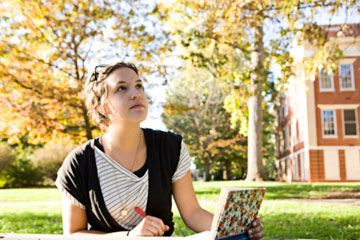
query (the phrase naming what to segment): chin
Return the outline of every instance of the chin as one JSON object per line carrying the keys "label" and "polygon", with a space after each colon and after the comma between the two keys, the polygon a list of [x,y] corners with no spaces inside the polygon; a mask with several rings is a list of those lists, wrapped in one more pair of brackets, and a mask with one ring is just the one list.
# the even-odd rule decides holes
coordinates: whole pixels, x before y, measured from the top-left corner
{"label": "chin", "polygon": [[142,113],[144,114],[136,114],[137,115],[135,116],[134,116],[135,114],[134,113],[130,118],[131,120],[129,121],[137,122],[139,123],[145,120],[146,120],[147,116],[147,112]]}

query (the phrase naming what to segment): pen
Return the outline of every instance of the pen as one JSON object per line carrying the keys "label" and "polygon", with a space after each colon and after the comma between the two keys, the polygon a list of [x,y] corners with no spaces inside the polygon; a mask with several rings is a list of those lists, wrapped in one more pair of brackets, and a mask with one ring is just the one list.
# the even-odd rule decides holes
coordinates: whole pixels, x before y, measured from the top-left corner
{"label": "pen", "polygon": [[146,216],[146,215],[142,209],[138,207],[136,207],[134,208],[137,213],[143,218],[147,217]]}

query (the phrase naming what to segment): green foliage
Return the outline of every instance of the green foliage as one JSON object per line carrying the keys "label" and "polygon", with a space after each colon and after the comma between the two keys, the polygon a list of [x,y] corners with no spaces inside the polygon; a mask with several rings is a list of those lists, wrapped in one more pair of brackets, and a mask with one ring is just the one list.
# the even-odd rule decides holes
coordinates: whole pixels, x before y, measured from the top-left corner
{"label": "green foliage", "polygon": [[145,1],[128,2],[116,1],[60,0],[30,1],[10,1],[0,0],[0,16],[1,30],[0,41],[0,105],[0,138],[7,138],[11,144],[20,143],[19,137],[28,133],[30,144],[43,144],[54,138],[62,138],[70,135],[75,142],[79,143],[85,141],[100,131],[99,127],[89,120],[81,91],[86,78],[92,74],[92,65],[109,63],[109,59],[136,62],[142,72],[164,75],[166,71],[163,55],[172,50],[173,42],[165,30],[163,25],[157,23],[164,15],[158,11],[157,3]]}
{"label": "green foliage", "polygon": [[226,83],[221,81],[204,68],[196,67],[188,60],[185,68],[181,68],[181,73],[179,78],[172,81],[167,92],[167,101],[164,106],[164,111],[161,118],[168,128],[182,134],[192,156],[195,157],[195,163],[200,171],[204,176],[206,180],[210,180],[210,173],[216,179],[229,179],[233,177],[238,178],[242,177],[246,168],[246,147],[245,138],[238,133],[238,129],[232,129],[229,120],[230,116],[223,107],[224,99],[226,95],[225,87]]}
{"label": "green foliage", "polygon": [[29,152],[18,147],[14,149],[14,155],[16,155],[16,159],[6,168],[1,172],[1,178],[4,182],[2,187],[7,188],[29,187],[38,186],[42,184],[43,177],[39,169],[35,167],[31,160],[31,157]]}
{"label": "green foliage", "polygon": [[15,156],[13,155],[11,151],[11,147],[7,144],[3,142],[0,142],[0,172],[5,169],[15,160]]}
{"label": "green foliage", "polygon": [[35,186],[41,186],[43,181],[43,175],[41,171],[33,165],[31,161],[27,159],[17,159],[10,165],[6,169],[1,172],[1,177],[0,177],[2,184],[0,187],[7,188],[32,187]]}
{"label": "green foliage", "polygon": [[[326,7],[330,15],[334,15],[341,8],[348,9],[357,2],[352,0],[308,1],[293,0],[285,1],[258,0],[242,1],[230,0],[218,2],[210,1],[197,1],[179,0],[163,6],[169,14],[168,22],[171,27],[172,32],[176,37],[178,45],[182,47],[182,57],[191,60],[194,66],[206,69],[220,80],[230,82],[228,91],[232,90],[225,100],[225,110],[231,114],[230,122],[233,129],[238,128],[241,135],[248,136],[248,124],[255,127],[250,127],[254,132],[249,133],[257,138],[249,148],[256,155],[247,161],[256,163],[259,174],[254,172],[248,173],[249,180],[257,179],[259,175],[263,175],[261,160],[261,156],[259,144],[263,147],[262,152],[274,153],[268,146],[274,143],[273,137],[268,134],[269,127],[264,131],[266,144],[262,144],[263,137],[259,136],[255,129],[261,129],[262,124],[273,124],[270,118],[262,120],[262,107],[254,103],[251,110],[247,109],[247,101],[251,95],[260,103],[267,94],[265,88],[269,85],[271,68],[275,63],[280,65],[281,73],[276,81],[278,83],[276,87],[281,91],[290,77],[296,74],[296,70],[303,68],[307,74],[313,75],[319,67],[326,66],[333,69],[341,55],[338,45],[331,43],[321,27],[314,25],[314,15]],[[314,55],[304,59],[302,63],[294,63],[293,57],[290,53],[294,40],[308,47],[314,47],[318,50]],[[273,157],[266,153],[266,169],[267,175],[273,177],[274,161]],[[278,93],[274,91],[268,101],[274,102]]]}
{"label": "green foliage", "polygon": [[55,181],[57,174],[57,172],[63,162],[64,159],[70,151],[77,146],[73,143],[72,143],[70,139],[63,139],[61,140],[54,140],[47,143],[41,148],[34,151],[33,156],[33,162],[36,167],[41,171],[43,177],[53,181]]}

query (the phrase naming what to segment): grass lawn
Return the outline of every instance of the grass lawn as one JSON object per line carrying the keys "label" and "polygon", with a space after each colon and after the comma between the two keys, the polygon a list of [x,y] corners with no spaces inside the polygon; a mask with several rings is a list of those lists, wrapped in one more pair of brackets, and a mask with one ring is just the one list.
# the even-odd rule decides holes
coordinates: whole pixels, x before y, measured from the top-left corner
{"label": "grass lawn", "polygon": [[[348,205],[328,203],[317,201],[311,203],[294,201],[293,199],[300,198],[304,199],[321,196],[336,191],[360,191],[360,183],[352,183],[290,184],[275,182],[268,182],[251,184],[240,181],[228,181],[224,182],[194,182],[195,190],[201,205],[210,212],[214,212],[216,203],[220,192],[220,187],[267,187],[267,192],[259,214],[263,220],[265,238],[301,238],[332,239],[360,239],[360,207]],[[61,211],[61,196],[58,190],[54,188],[34,189],[0,189],[0,232],[29,233],[49,233],[62,234]],[[186,227],[174,204],[173,208],[175,225],[175,234],[185,236],[194,233]]]}

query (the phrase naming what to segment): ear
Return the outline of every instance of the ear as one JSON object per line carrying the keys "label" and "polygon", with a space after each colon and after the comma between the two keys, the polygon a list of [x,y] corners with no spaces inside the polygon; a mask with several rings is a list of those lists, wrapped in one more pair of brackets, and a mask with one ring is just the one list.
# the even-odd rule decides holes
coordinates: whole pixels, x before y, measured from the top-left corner
{"label": "ear", "polygon": [[108,110],[107,106],[98,106],[97,109],[102,115],[107,116],[109,114],[109,110]]}

